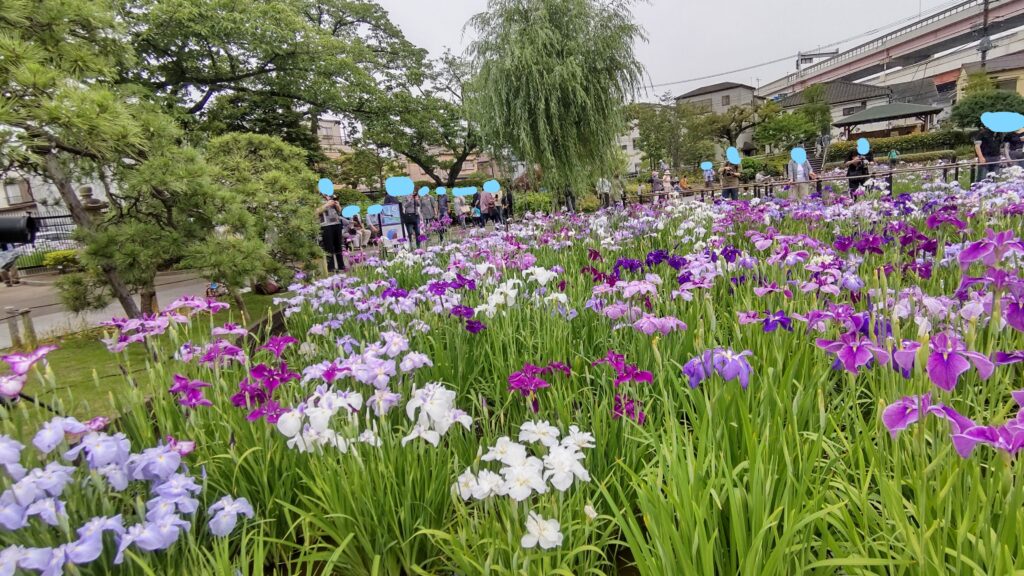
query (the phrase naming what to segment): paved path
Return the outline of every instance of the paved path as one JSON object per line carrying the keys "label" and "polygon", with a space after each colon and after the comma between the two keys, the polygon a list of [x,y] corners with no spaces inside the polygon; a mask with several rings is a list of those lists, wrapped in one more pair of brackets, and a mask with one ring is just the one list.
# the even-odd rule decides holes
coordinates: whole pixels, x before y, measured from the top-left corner
{"label": "paved path", "polygon": [[[0,318],[7,318],[4,307],[11,306],[20,309],[28,308],[32,310],[32,317],[36,331],[41,338],[74,332],[97,326],[101,322],[117,317],[125,316],[124,310],[116,300],[102,310],[76,314],[66,311],[61,303],[55,285],[57,275],[41,275],[22,278],[28,282],[16,287],[6,287],[0,284]],[[191,272],[170,272],[159,275],[156,281],[159,305],[164,306],[182,295],[204,295],[208,283]],[[0,349],[8,348],[11,344],[9,331],[4,323],[0,327]]]}

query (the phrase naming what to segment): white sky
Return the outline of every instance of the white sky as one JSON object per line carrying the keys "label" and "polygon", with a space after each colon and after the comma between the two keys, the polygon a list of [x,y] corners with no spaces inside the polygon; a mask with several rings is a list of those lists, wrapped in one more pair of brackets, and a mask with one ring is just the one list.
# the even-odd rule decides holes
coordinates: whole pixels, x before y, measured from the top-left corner
{"label": "white sky", "polygon": [[[650,0],[633,6],[635,17],[647,32],[648,42],[637,47],[638,57],[646,67],[650,83],[661,84],[739,69],[803,52],[813,51],[819,46],[847,39],[950,4],[953,0],[710,0]],[[469,17],[486,9],[487,0],[376,0],[385,8],[410,41],[438,56],[447,48],[461,53],[471,39],[462,32]],[[648,99],[669,90],[678,95],[703,85],[726,81],[735,81],[756,86],[767,83],[795,70],[795,57],[784,62],[720,77],[651,89]],[[871,36],[845,43],[845,48],[865,41]]]}

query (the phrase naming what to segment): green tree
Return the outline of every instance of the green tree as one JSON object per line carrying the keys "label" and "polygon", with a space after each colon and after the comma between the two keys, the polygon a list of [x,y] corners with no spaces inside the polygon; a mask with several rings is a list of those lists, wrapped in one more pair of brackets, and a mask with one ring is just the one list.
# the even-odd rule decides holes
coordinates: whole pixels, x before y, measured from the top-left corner
{"label": "green tree", "polygon": [[455,185],[467,160],[480,151],[481,140],[476,123],[469,119],[466,110],[466,80],[471,74],[469,64],[447,52],[443,57],[436,61],[409,68],[405,81],[400,87],[381,90],[368,96],[365,111],[357,115],[362,124],[362,138],[379,147],[387,148],[403,156],[423,170],[435,185],[451,187]]}
{"label": "green tree", "polygon": [[986,72],[980,71],[969,75],[964,90],[965,95],[996,90],[997,86],[990,76]]}
{"label": "green tree", "polygon": [[200,121],[195,125],[195,130],[209,137],[230,133],[255,133],[279,137],[286,142],[305,151],[307,165],[312,166],[325,162],[327,158],[322,150],[315,130],[311,130],[309,109],[299,112],[294,101],[290,99],[249,93],[231,93],[217,98],[204,112]]}
{"label": "green tree", "polygon": [[385,150],[358,141],[351,152],[343,155],[336,159],[330,159],[321,165],[321,173],[330,178],[335,183],[352,189],[367,188],[377,191],[384,190],[386,178],[398,174],[404,173],[404,168],[401,163]]}
{"label": "green tree", "polygon": [[735,146],[740,136],[747,131],[755,128],[778,113],[777,104],[770,102],[756,103],[732,106],[724,112],[719,113],[709,112],[702,114],[692,122],[694,129],[728,146]]}
{"label": "green tree", "polygon": [[832,120],[831,109],[827,101],[825,86],[821,84],[815,84],[810,86],[803,91],[803,102],[798,110],[809,120],[816,130],[819,135],[824,135],[830,133]]}
{"label": "green tree", "polygon": [[957,126],[964,128],[981,128],[981,115],[986,112],[1001,111],[1024,113],[1024,98],[1015,92],[999,90],[990,90],[971,93],[959,101],[953,108],[950,120]]}
{"label": "green tree", "polygon": [[249,280],[259,280],[268,275],[288,276],[285,264],[309,264],[321,255],[316,241],[319,230],[315,209],[320,202],[316,190],[316,175],[306,167],[305,151],[275,137],[258,134],[235,133],[221,136],[210,141],[206,149],[207,160],[211,167],[211,176],[231,201],[243,207],[251,218],[235,220],[245,226],[243,230],[247,239],[256,239],[265,244],[269,262],[265,269],[257,271]]}
{"label": "green tree", "polygon": [[791,113],[781,113],[760,124],[755,131],[754,137],[757,142],[770,147],[774,150],[786,150],[814,139],[820,134],[819,128],[811,118],[803,111],[799,109]]}
{"label": "green tree", "polygon": [[643,38],[641,28],[633,21],[628,0],[489,0],[487,11],[473,17],[468,25],[478,34],[471,48],[476,70],[471,108],[488,148],[507,150],[520,161],[543,168],[546,188],[559,190],[571,184],[581,190],[590,184],[586,180],[591,173],[607,173],[615,162],[614,143],[624,124],[623,103],[631,100],[641,85],[643,68],[634,55],[634,44]]}

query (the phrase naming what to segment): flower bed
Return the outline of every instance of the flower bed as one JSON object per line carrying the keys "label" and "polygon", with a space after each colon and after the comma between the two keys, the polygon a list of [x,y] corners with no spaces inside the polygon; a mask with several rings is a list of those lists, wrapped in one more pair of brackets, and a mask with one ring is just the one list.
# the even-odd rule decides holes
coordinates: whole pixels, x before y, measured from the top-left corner
{"label": "flower bed", "polygon": [[[1016,455],[1024,444],[1020,363],[1024,358],[1024,283],[1020,278],[1024,174],[1015,168],[1005,180],[970,189],[920,179],[917,193],[795,205],[779,200],[710,204],[683,202],[586,215],[529,216],[506,231],[471,230],[461,242],[369,261],[352,275],[298,283],[280,300],[285,330],[272,333],[210,321],[224,304],[185,297],[157,317],[111,322],[107,345],[116,354],[148,344],[149,368],[114,399],[119,411],[87,422],[58,417],[29,432],[13,411],[0,442],[2,544],[0,573],[156,574],[578,574],[1007,574],[1024,568],[1024,492]],[[12,372],[0,377],[0,393],[15,397],[29,377],[59,384],[42,351],[4,358]]]}

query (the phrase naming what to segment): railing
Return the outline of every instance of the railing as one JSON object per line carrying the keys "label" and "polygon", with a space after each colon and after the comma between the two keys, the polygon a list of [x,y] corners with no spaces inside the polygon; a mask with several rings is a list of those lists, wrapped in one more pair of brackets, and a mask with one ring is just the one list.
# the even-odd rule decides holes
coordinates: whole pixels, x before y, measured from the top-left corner
{"label": "railing", "polygon": [[74,238],[74,232],[77,227],[70,215],[33,216],[38,226],[34,244],[15,244],[9,248],[17,254],[16,266],[22,271],[31,270],[40,271],[44,269],[44,261],[45,255],[53,251],[78,249],[80,245]]}

